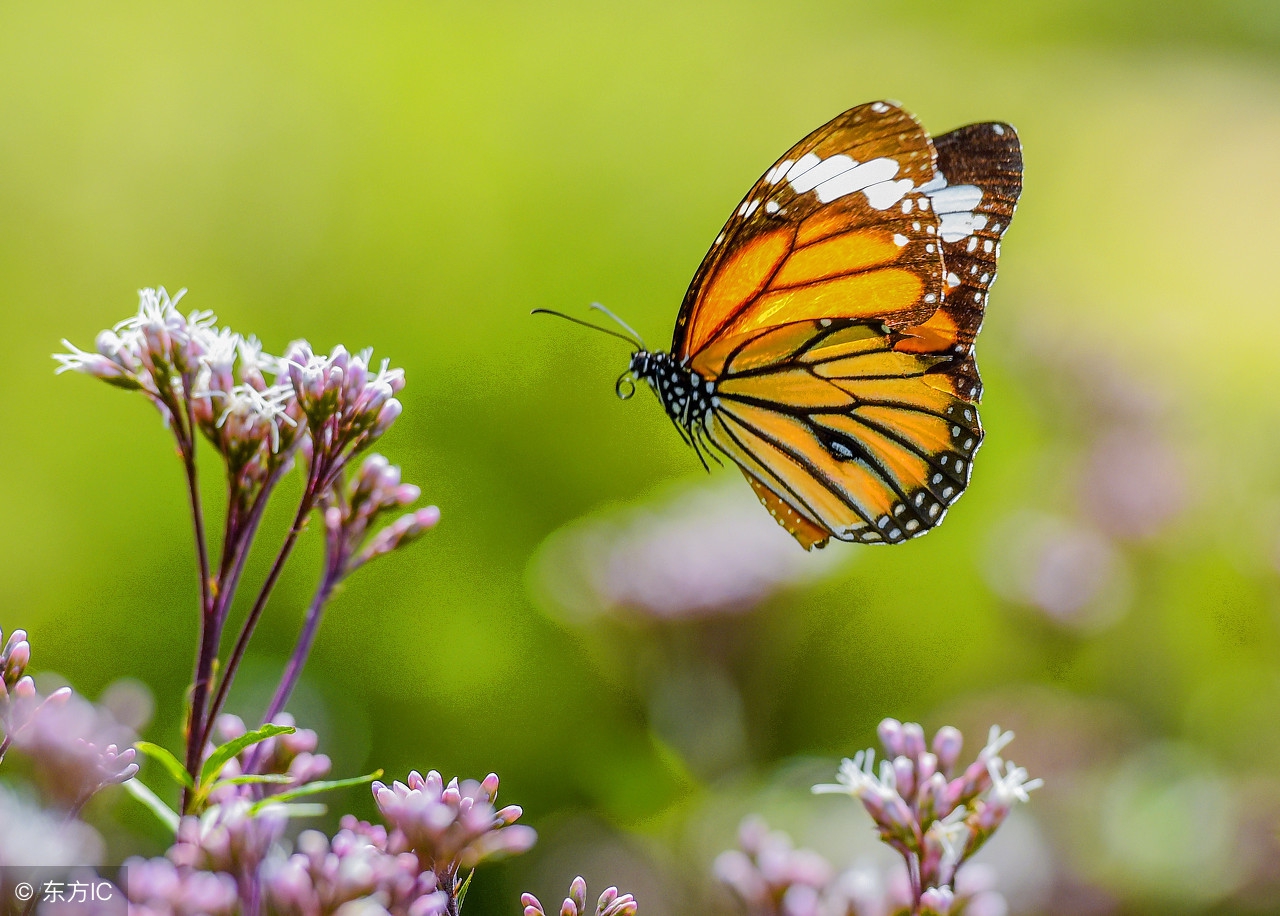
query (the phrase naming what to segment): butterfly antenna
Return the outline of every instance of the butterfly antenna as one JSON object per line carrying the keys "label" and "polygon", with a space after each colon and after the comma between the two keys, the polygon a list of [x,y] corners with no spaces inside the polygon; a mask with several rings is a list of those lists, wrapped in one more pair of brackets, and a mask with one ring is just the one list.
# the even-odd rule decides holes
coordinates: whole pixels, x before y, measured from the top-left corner
{"label": "butterfly antenna", "polygon": [[644,343],[642,337],[631,327],[618,316],[609,309],[600,303],[592,303],[590,308],[604,313],[630,334],[642,349],[648,351],[648,347]]}
{"label": "butterfly antenna", "polygon": [[557,311],[543,308],[532,309],[531,314],[549,314],[598,331],[623,340],[634,346],[646,349],[638,337],[633,338],[615,331]]}

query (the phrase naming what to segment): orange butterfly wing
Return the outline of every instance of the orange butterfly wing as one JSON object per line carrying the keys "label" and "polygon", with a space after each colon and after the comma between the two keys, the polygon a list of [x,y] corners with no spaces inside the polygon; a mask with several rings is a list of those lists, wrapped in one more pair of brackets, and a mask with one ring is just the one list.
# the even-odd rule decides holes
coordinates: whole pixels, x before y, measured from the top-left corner
{"label": "orange butterfly wing", "polygon": [[700,266],[679,313],[672,355],[710,383],[715,393],[705,432],[710,440],[738,464],[767,508],[807,550],[833,537],[869,543],[898,542],[934,528],[966,487],[982,431],[974,404],[981,393],[972,348],[995,269],[998,241],[1010,219],[1020,190],[1021,158],[1016,134],[1006,125],[971,125],[932,141],[911,115],[883,101],[853,108],[799,142],[753,186]]}

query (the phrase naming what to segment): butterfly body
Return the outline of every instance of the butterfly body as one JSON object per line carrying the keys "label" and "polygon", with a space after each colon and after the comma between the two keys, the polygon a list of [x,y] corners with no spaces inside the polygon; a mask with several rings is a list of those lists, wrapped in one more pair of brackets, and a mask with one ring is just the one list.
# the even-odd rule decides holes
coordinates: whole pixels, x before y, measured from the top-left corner
{"label": "butterfly body", "polygon": [[670,418],[691,435],[705,426],[705,418],[714,405],[714,382],[704,379],[696,372],[676,360],[668,353],[660,351],[652,352],[641,349],[633,353],[628,371],[634,378],[645,383],[652,389]]}
{"label": "butterfly body", "polygon": [[849,110],[801,140],[754,183],[704,258],[680,307],[670,353],[652,352],[639,344],[618,387],[630,379],[647,383],[694,450],[734,461],[766,508],[806,549],[824,546],[830,538],[862,543],[899,543],[935,528],[968,485],[974,456],[984,437],[976,406],[983,392],[973,349],[995,273],[1001,238],[1012,218],[1021,189],[1022,159],[1017,133],[1006,123],[973,124],[932,139],[910,113],[889,102],[873,102]]}

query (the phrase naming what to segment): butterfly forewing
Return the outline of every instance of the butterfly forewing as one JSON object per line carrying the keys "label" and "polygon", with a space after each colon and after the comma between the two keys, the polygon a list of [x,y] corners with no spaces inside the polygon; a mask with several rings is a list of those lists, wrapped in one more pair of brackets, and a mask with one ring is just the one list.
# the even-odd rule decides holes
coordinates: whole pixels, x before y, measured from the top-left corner
{"label": "butterfly forewing", "polygon": [[792,321],[823,318],[875,319],[895,328],[925,321],[939,305],[943,264],[936,219],[921,188],[934,178],[934,150],[926,133],[910,114],[886,102],[877,102],[852,109],[805,138],[780,158],[751,188],[704,259],[686,295],[677,321],[672,353],[679,359],[691,357],[720,340]]}

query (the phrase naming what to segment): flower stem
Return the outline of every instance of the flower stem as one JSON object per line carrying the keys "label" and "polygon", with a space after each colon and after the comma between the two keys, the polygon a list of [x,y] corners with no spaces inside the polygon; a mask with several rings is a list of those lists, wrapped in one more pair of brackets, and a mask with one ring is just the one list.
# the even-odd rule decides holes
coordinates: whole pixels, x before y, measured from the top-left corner
{"label": "flower stem", "polygon": [[912,914],[919,914],[921,907],[921,901],[923,890],[921,883],[920,865],[917,857],[912,854],[905,856],[908,870],[912,896]]}
{"label": "flower stem", "polygon": [[[193,522],[195,544],[199,569],[201,602],[199,646],[193,679],[187,744],[186,769],[194,779],[199,770],[204,724],[204,711],[221,634],[221,623],[215,612],[202,503],[200,497],[197,468],[194,411],[189,395],[190,385],[184,377],[185,424],[175,423],[175,429],[184,466]],[[189,794],[184,791],[184,809]]]}
{"label": "flower stem", "polygon": [[285,707],[306,663],[324,608],[341,578],[341,574],[335,569],[327,569],[307,611],[303,626],[291,657],[279,684],[263,718],[263,724],[270,723]]}
{"label": "flower stem", "polygon": [[224,670],[215,696],[204,724],[201,746],[208,740],[214,721],[225,703],[230,687],[254,630],[272,591],[296,543],[319,492],[318,482],[322,477],[312,470],[292,525],[246,619]]}

